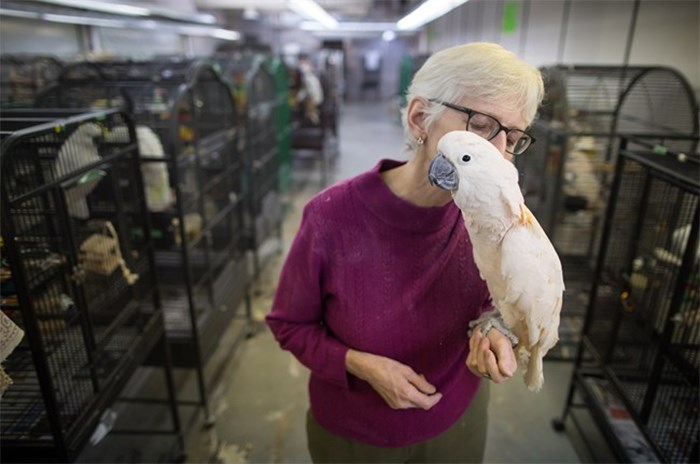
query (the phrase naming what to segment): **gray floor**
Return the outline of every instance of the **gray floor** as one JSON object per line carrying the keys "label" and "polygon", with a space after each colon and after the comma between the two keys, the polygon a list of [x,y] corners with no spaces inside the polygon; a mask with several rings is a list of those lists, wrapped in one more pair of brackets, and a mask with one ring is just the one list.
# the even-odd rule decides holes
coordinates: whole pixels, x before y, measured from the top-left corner
{"label": "gray floor", "polygon": [[[232,324],[209,363],[223,367],[219,382],[210,386],[210,408],[216,420],[207,428],[198,409],[190,407],[181,408],[186,434],[186,461],[193,463],[207,462],[224,463],[301,463],[310,461],[305,441],[306,383],[308,372],[288,353],[281,351],[262,321],[270,307],[275,285],[286,250],[298,226],[301,210],[306,201],[323,186],[319,165],[313,158],[299,157],[294,166],[295,190],[287,199],[289,205],[283,227],[282,253],[278,253],[275,246],[269,246],[269,258],[262,274],[253,291],[253,312],[257,334],[241,343],[231,354],[230,346],[240,327]],[[529,393],[519,376],[504,384],[493,387],[486,456],[488,463],[582,463],[567,433],[556,433],[551,426],[551,420],[559,415],[563,409],[572,367],[570,362],[545,362],[545,387],[537,394]],[[369,169],[381,158],[400,158],[402,132],[396,107],[388,103],[344,105],[341,115],[338,139],[333,146],[335,153],[328,166],[328,181],[333,182]],[[81,460],[85,462],[147,462],[146,445],[120,445],[87,451]],[[182,389],[194,392],[192,374],[179,373]],[[163,454],[156,454],[153,460],[162,460]]]}

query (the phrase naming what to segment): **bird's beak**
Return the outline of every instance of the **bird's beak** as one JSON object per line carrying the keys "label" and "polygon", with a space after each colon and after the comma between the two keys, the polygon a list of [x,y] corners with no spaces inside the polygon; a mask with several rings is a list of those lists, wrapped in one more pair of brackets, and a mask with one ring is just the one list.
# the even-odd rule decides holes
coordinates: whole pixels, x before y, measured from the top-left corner
{"label": "bird's beak", "polygon": [[433,160],[430,165],[428,175],[430,183],[446,190],[456,190],[458,186],[458,177],[454,165],[441,153],[439,153]]}

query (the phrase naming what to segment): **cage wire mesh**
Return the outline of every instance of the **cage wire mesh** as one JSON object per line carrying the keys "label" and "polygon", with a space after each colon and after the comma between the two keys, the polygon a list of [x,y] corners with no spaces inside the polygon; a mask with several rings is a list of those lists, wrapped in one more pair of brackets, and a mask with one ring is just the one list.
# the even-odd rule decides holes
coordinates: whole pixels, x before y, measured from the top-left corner
{"label": "cage wire mesh", "polygon": [[700,408],[699,382],[700,362],[700,241],[697,236],[700,225],[698,194],[700,190],[697,158],[682,162],[670,155],[664,156],[653,152],[622,149],[618,161],[618,178],[614,184],[606,227],[603,232],[601,254],[595,277],[584,335],[614,389],[663,462],[698,462],[698,412]]}
{"label": "cage wire mesh", "polygon": [[[291,192],[292,186],[291,130],[291,113],[288,101],[289,97],[288,71],[287,67],[282,59],[275,57],[271,57],[267,62],[267,68],[274,78],[276,87],[276,132],[279,149],[279,181],[280,195],[284,197]],[[287,198],[282,201],[285,208],[291,200]]]}
{"label": "cage wire mesh", "polygon": [[599,247],[602,219],[610,188],[619,135],[626,134],[641,136],[667,150],[694,152],[697,146],[698,124],[698,108],[695,97],[686,80],[673,69],[660,67],[562,66],[541,67],[545,83],[545,96],[541,111],[531,130],[537,141],[524,156],[515,159],[521,174],[521,184],[526,201],[546,231],[562,259],[566,287],[559,346],[548,354],[550,359],[569,359],[573,356],[583,320],[593,268]]}
{"label": "cage wire mesh", "polygon": [[150,61],[79,62],[66,68],[55,85],[44,90],[37,98],[36,105],[40,107],[102,107],[125,106],[135,120],[146,192],[156,250],[156,261],[165,311],[166,325],[177,365],[200,367],[215,348],[222,332],[247,297],[249,278],[246,260],[244,216],[246,193],[243,189],[245,164],[239,146],[239,115],[234,106],[230,88],[210,62],[196,60],[163,59]]}
{"label": "cage wire mesh", "polygon": [[589,312],[590,324],[586,334],[633,416],[642,427],[664,462],[698,462],[698,390],[700,366],[700,319],[698,313],[700,306],[700,243],[698,239],[699,217],[697,159],[684,162],[652,152],[622,151],[620,155],[619,179],[616,185],[607,234],[603,236],[603,249]]}
{"label": "cage wire mesh", "polygon": [[[335,47],[320,49],[316,67],[319,73],[324,95],[323,107],[324,119],[328,131],[334,136],[338,136],[338,126],[340,109],[343,99],[343,93],[346,85],[344,80],[343,71],[345,67],[345,56],[344,51]],[[337,150],[333,151],[337,154]]]}
{"label": "cage wire mesh", "polygon": [[266,55],[249,51],[242,51],[231,55],[218,57],[217,61],[224,75],[234,84],[236,103],[244,117],[242,123],[244,135],[242,138],[245,161],[247,165],[244,190],[248,193],[246,221],[249,231],[249,244],[254,260],[254,274],[256,278],[260,273],[266,253],[264,245],[269,239],[277,238],[278,250],[281,245],[282,203],[280,192],[280,143],[278,139],[278,116],[281,102],[278,97],[278,84],[275,77],[268,68]]}
{"label": "cage wire mesh", "polygon": [[0,105],[3,109],[20,108],[31,108],[39,91],[57,79],[63,67],[62,63],[54,57],[38,55],[13,55],[3,54],[0,58]]}
{"label": "cage wire mesh", "polygon": [[14,383],[3,396],[0,423],[4,459],[72,459],[94,428],[102,410],[107,407],[164,333],[162,314],[155,284],[152,248],[144,233],[148,223],[133,128],[125,114],[113,110],[58,119],[50,112],[26,110],[3,110],[0,119],[2,177],[1,181],[4,282],[9,272],[13,296],[3,284],[3,310],[27,335],[4,366]]}

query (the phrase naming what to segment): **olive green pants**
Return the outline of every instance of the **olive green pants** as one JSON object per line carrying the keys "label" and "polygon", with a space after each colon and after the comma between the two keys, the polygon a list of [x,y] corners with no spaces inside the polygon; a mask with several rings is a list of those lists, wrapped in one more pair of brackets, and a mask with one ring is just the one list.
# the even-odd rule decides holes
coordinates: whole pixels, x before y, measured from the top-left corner
{"label": "olive green pants", "polygon": [[427,441],[410,446],[391,448],[374,446],[343,438],[326,430],[316,422],[311,413],[307,412],[307,432],[308,446],[313,463],[483,463],[487,428],[487,413],[489,398],[489,382],[484,381],[470,406],[456,423],[440,435]]}

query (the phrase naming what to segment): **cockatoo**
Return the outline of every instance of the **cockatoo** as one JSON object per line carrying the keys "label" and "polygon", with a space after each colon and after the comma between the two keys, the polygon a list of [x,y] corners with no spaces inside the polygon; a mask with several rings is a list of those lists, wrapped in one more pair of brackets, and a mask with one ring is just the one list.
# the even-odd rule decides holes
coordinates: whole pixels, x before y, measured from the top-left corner
{"label": "cockatoo", "polygon": [[[100,126],[94,123],[84,123],[77,128],[63,144],[59,151],[55,166],[55,174],[57,178],[74,173],[85,165],[97,162],[100,158],[96,140],[103,132]],[[90,215],[86,197],[96,188],[103,176],[102,171],[97,170],[84,175],[65,189],[65,195],[68,212],[71,217],[82,219],[87,219]]]}
{"label": "cockatoo", "polygon": [[519,364],[524,370],[524,382],[531,391],[539,391],[543,384],[543,357],[557,342],[564,287],[562,268],[558,255],[542,228],[526,206],[518,184],[518,172],[514,165],[503,157],[494,145],[478,135],[465,131],[451,131],[438,140],[438,154],[430,165],[429,178],[433,184],[451,191],[454,202],[460,209],[472,243],[475,263],[487,285],[494,306],[499,310],[505,324],[519,339],[516,351]]}
{"label": "cockatoo", "polygon": [[[167,209],[174,203],[175,199],[170,186],[168,169],[165,157],[165,151],[157,134],[149,126],[138,125],[135,127],[140,156],[155,159],[164,159],[161,161],[141,162],[141,168],[148,210],[155,212],[161,212]],[[107,142],[129,142],[129,136],[127,126],[116,126],[104,136]]]}

